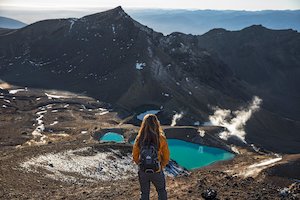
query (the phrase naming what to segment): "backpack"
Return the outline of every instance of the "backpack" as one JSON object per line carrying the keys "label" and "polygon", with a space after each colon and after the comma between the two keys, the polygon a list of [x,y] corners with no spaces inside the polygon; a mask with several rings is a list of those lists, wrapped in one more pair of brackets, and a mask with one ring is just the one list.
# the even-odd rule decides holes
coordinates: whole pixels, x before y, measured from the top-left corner
{"label": "backpack", "polygon": [[153,173],[159,170],[160,168],[160,163],[158,159],[158,149],[155,145],[151,144],[147,145],[143,145],[140,150],[140,165],[139,163],[140,170],[141,170],[147,173]]}

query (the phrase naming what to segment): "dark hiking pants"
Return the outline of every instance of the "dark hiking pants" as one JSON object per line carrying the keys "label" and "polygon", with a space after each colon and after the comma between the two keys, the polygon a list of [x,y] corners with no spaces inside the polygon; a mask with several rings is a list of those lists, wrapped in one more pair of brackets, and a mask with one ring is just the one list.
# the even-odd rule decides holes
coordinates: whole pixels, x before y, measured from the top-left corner
{"label": "dark hiking pants", "polygon": [[150,188],[150,183],[151,181],[154,185],[158,194],[158,199],[161,200],[167,200],[167,196],[166,187],[165,177],[163,171],[156,173],[146,173],[140,170],[139,171],[138,173],[140,186],[141,194],[141,200],[149,200]]}

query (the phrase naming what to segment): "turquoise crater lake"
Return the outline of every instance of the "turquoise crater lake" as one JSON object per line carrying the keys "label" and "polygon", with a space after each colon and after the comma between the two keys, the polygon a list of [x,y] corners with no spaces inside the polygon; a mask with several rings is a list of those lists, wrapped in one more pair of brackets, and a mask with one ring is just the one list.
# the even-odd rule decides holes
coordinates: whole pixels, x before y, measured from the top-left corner
{"label": "turquoise crater lake", "polygon": [[[197,144],[177,139],[167,139],[168,144],[170,152],[170,155],[171,159],[176,161],[180,166],[184,167],[189,170],[200,168],[211,164],[215,162],[232,159],[235,155],[231,153],[219,148],[210,147]],[[134,144],[134,140],[129,143]]]}
{"label": "turquoise crater lake", "polygon": [[108,132],[100,138],[100,141],[109,142],[118,142],[116,143],[124,142],[124,137],[120,134],[112,132]]}
{"label": "turquoise crater lake", "polygon": [[211,164],[218,161],[226,160],[230,159],[234,157],[234,154],[233,154],[221,149],[212,147],[204,146],[176,139],[167,139],[168,144],[170,152],[170,155],[171,159],[175,160],[179,165],[184,167],[189,170],[190,170],[203,167]]}

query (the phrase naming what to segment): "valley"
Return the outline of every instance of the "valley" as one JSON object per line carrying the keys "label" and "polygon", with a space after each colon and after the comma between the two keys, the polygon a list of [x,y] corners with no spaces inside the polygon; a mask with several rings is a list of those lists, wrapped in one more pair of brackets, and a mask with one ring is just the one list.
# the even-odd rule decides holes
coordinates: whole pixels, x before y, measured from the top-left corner
{"label": "valley", "polygon": [[[219,199],[299,199],[300,128],[299,114],[300,36],[296,30],[272,30],[256,25],[237,31],[228,31],[224,29],[214,29],[202,35],[191,35],[175,32],[166,36],[132,19],[121,7],[80,18],[52,19],[37,22],[16,30],[2,30],[0,37],[0,199],[138,199],[139,187],[136,175],[136,168],[131,159],[132,142],[136,136],[143,116],[147,113],[154,113],[158,116],[165,134],[169,141],[179,140],[196,146],[199,155],[204,150],[197,145],[219,149],[233,155],[199,168],[192,166],[188,170],[178,164],[175,157],[166,170],[167,178],[167,189],[170,199],[201,199],[204,192],[210,188],[217,190]],[[119,133],[122,142],[100,141],[107,132]],[[157,194],[151,191],[152,199]]]}

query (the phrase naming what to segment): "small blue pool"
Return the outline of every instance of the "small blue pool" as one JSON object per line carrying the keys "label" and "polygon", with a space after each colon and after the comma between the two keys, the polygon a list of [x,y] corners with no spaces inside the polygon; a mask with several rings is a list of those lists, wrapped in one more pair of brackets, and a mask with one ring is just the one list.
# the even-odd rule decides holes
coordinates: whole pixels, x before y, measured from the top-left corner
{"label": "small blue pool", "polygon": [[116,143],[124,142],[124,137],[120,134],[112,132],[108,132],[100,138],[100,141],[109,142],[118,142]]}
{"label": "small blue pool", "polygon": [[138,119],[142,121],[145,115],[150,114],[157,114],[157,113],[161,111],[159,110],[149,110],[147,111],[146,111],[142,113],[141,112],[138,116],[137,114],[137,119]]}

